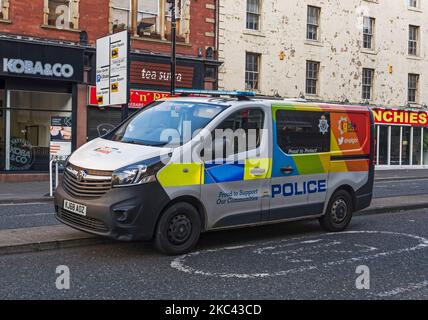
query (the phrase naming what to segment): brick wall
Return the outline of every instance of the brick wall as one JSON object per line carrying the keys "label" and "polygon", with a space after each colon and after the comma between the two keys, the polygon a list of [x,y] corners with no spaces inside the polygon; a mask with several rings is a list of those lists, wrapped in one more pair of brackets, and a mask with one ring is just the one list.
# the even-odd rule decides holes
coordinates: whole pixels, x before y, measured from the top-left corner
{"label": "brick wall", "polygon": [[[59,30],[52,28],[42,27],[43,21],[43,14],[44,0],[10,0],[10,23],[0,22],[0,33],[7,33],[51,39],[79,42],[79,32]],[[189,44],[179,44],[177,50],[178,54],[197,56],[199,47],[205,52],[206,47],[215,47],[215,19],[216,15],[215,4],[216,0],[190,0],[191,4],[190,11],[190,38]],[[109,0],[80,0],[79,9],[79,29],[87,32],[90,44],[94,44],[96,39],[109,34]],[[132,44],[133,48],[162,53],[168,53],[170,50],[170,44],[166,41],[135,39]]]}

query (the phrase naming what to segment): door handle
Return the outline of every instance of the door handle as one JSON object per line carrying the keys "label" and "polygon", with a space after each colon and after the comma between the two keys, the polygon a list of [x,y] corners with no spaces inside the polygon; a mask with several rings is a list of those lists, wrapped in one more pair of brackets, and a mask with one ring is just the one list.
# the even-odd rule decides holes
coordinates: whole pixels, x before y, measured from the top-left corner
{"label": "door handle", "polygon": [[283,167],[279,170],[284,174],[290,174],[295,170],[291,167]]}
{"label": "door handle", "polygon": [[255,168],[250,171],[251,176],[252,175],[257,176],[264,176],[266,174],[266,170],[261,168]]}

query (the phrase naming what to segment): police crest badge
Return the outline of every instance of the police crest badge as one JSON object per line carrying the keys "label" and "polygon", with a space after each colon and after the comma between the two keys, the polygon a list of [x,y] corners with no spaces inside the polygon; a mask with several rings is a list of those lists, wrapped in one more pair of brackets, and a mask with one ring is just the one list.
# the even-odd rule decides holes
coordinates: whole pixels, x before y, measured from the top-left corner
{"label": "police crest badge", "polygon": [[318,126],[321,134],[322,133],[324,135],[328,132],[329,126],[327,118],[323,115],[319,121],[319,125]]}

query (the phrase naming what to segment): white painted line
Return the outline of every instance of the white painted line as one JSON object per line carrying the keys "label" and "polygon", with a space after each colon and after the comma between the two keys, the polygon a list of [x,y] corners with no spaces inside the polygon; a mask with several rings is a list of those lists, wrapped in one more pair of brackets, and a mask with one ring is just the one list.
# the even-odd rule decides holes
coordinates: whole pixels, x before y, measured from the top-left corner
{"label": "white painted line", "polygon": [[[234,247],[211,249],[190,253],[176,258],[171,261],[170,266],[175,269],[185,273],[190,274],[213,277],[249,279],[282,276],[314,270],[324,269],[339,265],[377,259],[394,255],[398,255],[428,248],[428,239],[416,235],[384,231],[350,231],[341,233],[330,233],[316,237],[327,237],[353,235],[387,235],[397,237],[409,238],[416,241],[416,245],[409,247],[375,253],[373,251],[380,251],[378,248],[364,245],[356,246],[364,249],[358,251],[366,253],[372,252],[374,254],[365,255],[320,263],[319,265],[313,264],[274,272],[250,273],[218,272],[214,272],[201,270],[191,267],[187,263],[191,258],[212,253],[218,253],[227,250],[237,250],[254,248],[251,252],[254,254],[260,254],[264,252],[273,250],[279,247],[295,246],[299,244],[308,243],[307,237],[293,238],[279,241],[270,241],[260,244],[251,244]],[[309,240],[311,244],[321,242],[322,239]],[[305,253],[304,248],[298,248],[295,253],[299,251]],[[307,259],[295,260],[297,262],[306,262]],[[353,251],[347,251],[347,253],[356,253]],[[338,243],[334,241],[329,245]],[[321,244],[325,246],[329,244]]]}
{"label": "white painted line", "polygon": [[395,296],[404,293],[416,291],[426,287],[428,287],[428,280],[415,284],[411,284],[406,287],[398,288],[392,289],[394,290],[386,291],[381,293],[373,294],[376,296],[382,298],[386,298]]}

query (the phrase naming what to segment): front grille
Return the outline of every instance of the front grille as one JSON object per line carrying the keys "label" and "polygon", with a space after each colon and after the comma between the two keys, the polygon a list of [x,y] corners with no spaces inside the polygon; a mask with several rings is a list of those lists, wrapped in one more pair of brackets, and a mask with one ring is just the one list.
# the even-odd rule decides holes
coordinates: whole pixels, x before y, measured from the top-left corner
{"label": "front grille", "polygon": [[108,232],[108,228],[103,221],[93,218],[79,215],[68,211],[63,209],[59,209],[57,214],[60,219],[71,224],[72,225],[97,232],[101,232],[103,233]]}
{"label": "front grille", "polygon": [[90,198],[92,199],[101,197],[103,195],[111,189],[111,172],[103,171],[95,171],[84,169],[70,165],[64,170],[63,184],[64,190],[69,194],[74,197],[79,198]]}

